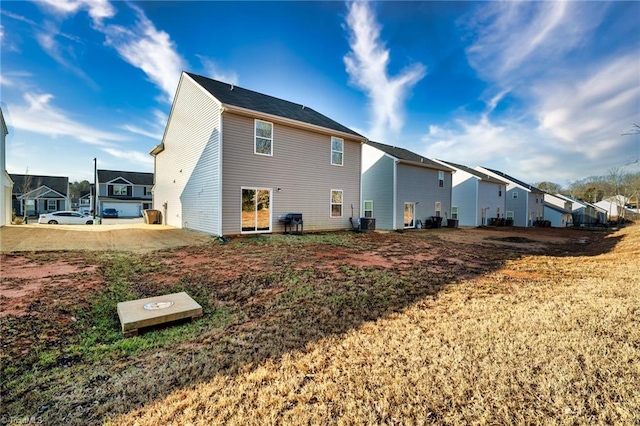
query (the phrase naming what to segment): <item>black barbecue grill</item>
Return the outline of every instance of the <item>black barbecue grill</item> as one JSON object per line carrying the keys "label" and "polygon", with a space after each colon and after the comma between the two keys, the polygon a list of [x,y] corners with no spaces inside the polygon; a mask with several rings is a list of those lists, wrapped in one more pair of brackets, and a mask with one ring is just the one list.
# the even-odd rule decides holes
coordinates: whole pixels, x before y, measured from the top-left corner
{"label": "black barbecue grill", "polygon": [[[303,234],[303,221],[302,217],[303,217],[301,213],[288,213],[283,217],[279,221],[284,224],[284,233],[295,234]],[[295,232],[293,229],[295,226]]]}

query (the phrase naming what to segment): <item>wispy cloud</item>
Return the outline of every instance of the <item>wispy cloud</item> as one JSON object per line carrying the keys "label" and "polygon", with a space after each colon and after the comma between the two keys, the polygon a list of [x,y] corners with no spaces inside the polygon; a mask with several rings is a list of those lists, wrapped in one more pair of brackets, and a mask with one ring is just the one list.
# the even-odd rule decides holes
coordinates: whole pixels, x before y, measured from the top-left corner
{"label": "wispy cloud", "polygon": [[239,85],[239,80],[238,76],[235,71],[227,71],[223,69],[220,65],[213,60],[208,58],[201,55],[196,55],[200,60],[207,76],[216,80],[222,81],[230,84]]}
{"label": "wispy cloud", "polygon": [[127,140],[121,135],[110,132],[106,132],[84,124],[71,118],[68,112],[55,107],[52,103],[54,96],[50,94],[40,94],[29,92],[24,95],[25,105],[13,105],[11,111],[12,124],[15,128],[48,136],[69,138],[92,145],[107,146],[115,142]]}
{"label": "wispy cloud", "polygon": [[113,25],[105,27],[103,31],[107,38],[107,44],[113,47],[126,62],[142,70],[150,80],[164,92],[164,100],[170,103],[174,95],[180,73],[185,67],[185,61],[178,53],[176,47],[168,33],[156,29],[152,22],[147,18],[141,9],[131,5],[136,13],[138,20],[133,28],[129,28]]}
{"label": "wispy cloud", "polygon": [[[594,56],[586,49],[606,11],[606,5],[590,2],[490,2],[481,4],[474,14],[466,20],[464,29],[470,32],[470,44],[466,51],[470,64],[488,85],[481,97],[486,106],[485,111],[475,116],[462,110],[450,123],[431,127],[423,138],[425,155],[437,155],[454,160],[465,161],[472,165],[484,164],[504,167],[530,181],[547,180],[551,175],[558,179],[575,180],[577,172],[587,175],[601,172],[623,160],[626,141],[618,135],[625,124],[633,121],[640,95],[640,67],[636,53],[609,51],[606,55]],[[507,95],[514,101],[506,112],[498,107]]]}
{"label": "wispy cloud", "polygon": [[413,86],[426,75],[426,67],[420,63],[416,63],[409,66],[396,76],[390,76],[387,69],[391,52],[380,39],[380,27],[369,4],[365,2],[353,2],[348,5],[347,25],[350,38],[349,42],[351,50],[343,59],[352,84],[361,89],[367,94],[372,115],[371,119],[372,125],[370,132],[370,138],[389,142],[400,132],[404,123],[403,104]]}
{"label": "wispy cloud", "polygon": [[101,149],[108,154],[118,159],[130,161],[132,163],[148,167],[149,166],[153,166],[154,160],[148,152],[143,152],[131,150],[121,150],[114,148],[105,148],[107,147]]}
{"label": "wispy cloud", "polygon": [[153,112],[154,120],[147,120],[140,124],[126,124],[120,127],[130,132],[137,134],[159,141],[162,139],[167,120],[167,115],[156,109]]}

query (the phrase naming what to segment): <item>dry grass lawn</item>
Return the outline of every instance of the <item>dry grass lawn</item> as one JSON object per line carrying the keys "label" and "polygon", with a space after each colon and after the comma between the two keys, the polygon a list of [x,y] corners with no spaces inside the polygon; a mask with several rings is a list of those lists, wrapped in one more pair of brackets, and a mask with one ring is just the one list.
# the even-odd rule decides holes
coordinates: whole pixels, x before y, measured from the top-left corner
{"label": "dry grass lawn", "polygon": [[[55,336],[57,347],[49,334],[38,361],[29,358],[29,365],[17,365],[29,356],[9,346],[11,382],[3,388],[5,418],[22,419],[32,417],[53,424],[165,425],[227,425],[516,424],[575,425],[610,424],[640,425],[640,226],[630,226],[610,234],[570,231],[530,230],[520,236],[449,230],[382,234],[252,238],[223,245],[198,246],[178,260],[178,251],[143,256],[131,267],[131,259],[118,258],[97,267],[113,292],[117,282],[125,283],[129,296],[144,296],[164,291],[186,290],[205,307],[205,317],[196,323],[147,333],[132,339],[96,340],[88,354],[80,351],[75,335],[85,336],[92,323],[71,330],[74,334]],[[9,317],[2,331],[17,334],[27,318],[39,322],[41,335],[49,324],[35,315]],[[291,253],[308,263],[294,263]],[[536,237],[536,232],[555,232],[544,237]],[[46,355],[53,359],[48,365],[41,359]],[[411,262],[403,262],[413,250]],[[128,345],[141,345],[135,352]],[[74,265],[84,265],[74,256]]]}
{"label": "dry grass lawn", "polygon": [[140,409],[116,419],[113,424],[157,425],[162,424],[297,424],[640,424],[640,243],[640,228],[632,227],[619,232],[620,241],[611,252],[594,255],[555,257],[534,254],[506,263],[502,269],[446,288],[435,297],[427,297],[399,312],[341,334],[315,341],[278,359],[245,366],[233,375],[221,374],[206,382],[184,387]]}

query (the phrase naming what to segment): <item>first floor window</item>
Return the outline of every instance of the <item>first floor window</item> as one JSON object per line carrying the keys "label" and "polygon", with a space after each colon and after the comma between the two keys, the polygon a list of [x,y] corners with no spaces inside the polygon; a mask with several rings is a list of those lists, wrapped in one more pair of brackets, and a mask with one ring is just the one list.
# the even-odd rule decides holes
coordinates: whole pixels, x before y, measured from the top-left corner
{"label": "first floor window", "polygon": [[332,137],[331,140],[331,164],[336,165],[343,166],[344,140],[340,138]]}
{"label": "first floor window", "polygon": [[441,188],[445,187],[444,186],[444,171],[438,171],[438,186]]}
{"label": "first floor window", "polygon": [[342,217],[343,194],[343,190],[331,190],[331,217]]}
{"label": "first floor window", "polygon": [[505,217],[507,218],[505,219],[513,219],[514,217],[514,212],[512,211],[506,211]]}
{"label": "first floor window", "polygon": [[436,217],[440,217],[441,215],[441,202],[437,201],[439,202],[435,202],[435,215]]}
{"label": "first floor window", "polygon": [[496,210],[496,217],[498,217],[499,219],[500,215],[500,207],[497,207]]}
{"label": "first floor window", "polygon": [[57,210],[57,207],[56,200],[47,200],[47,210],[49,211],[53,211]]}
{"label": "first floor window", "polygon": [[259,120],[255,120],[255,138],[254,153],[257,154],[272,156],[273,128],[273,124],[271,123]]}
{"label": "first floor window", "polygon": [[451,209],[451,215],[452,219],[458,219],[458,207],[456,206],[452,206]]}
{"label": "first floor window", "polygon": [[372,218],[373,216],[373,201],[371,200],[365,200],[364,203],[364,207],[363,211],[364,213],[364,217],[368,218]]}

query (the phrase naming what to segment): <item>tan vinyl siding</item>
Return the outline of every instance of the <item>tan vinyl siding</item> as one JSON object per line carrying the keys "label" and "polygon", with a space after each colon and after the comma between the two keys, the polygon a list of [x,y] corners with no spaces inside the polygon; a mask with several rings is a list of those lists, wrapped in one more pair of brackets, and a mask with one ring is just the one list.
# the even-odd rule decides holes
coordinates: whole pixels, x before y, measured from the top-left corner
{"label": "tan vinyl siding", "polygon": [[[345,229],[350,227],[351,203],[354,207],[354,216],[358,217],[360,213],[360,141],[344,139],[344,166],[331,166],[331,135],[317,133],[302,129],[289,127],[277,122],[273,122],[273,137],[272,156],[254,155],[254,118],[226,112],[222,114],[223,126],[223,230],[224,235],[240,234],[241,202],[241,188],[272,188],[271,208],[273,221],[272,232],[282,232],[284,228],[277,217],[290,212],[303,213],[304,231]],[[332,189],[343,189],[343,214],[341,218],[330,218],[330,197]]]}
{"label": "tan vinyl siding", "polygon": [[220,235],[220,105],[207,93],[183,74],[163,140],[164,150],[156,156],[154,198],[154,208],[163,212],[163,203],[167,201],[166,224]]}

